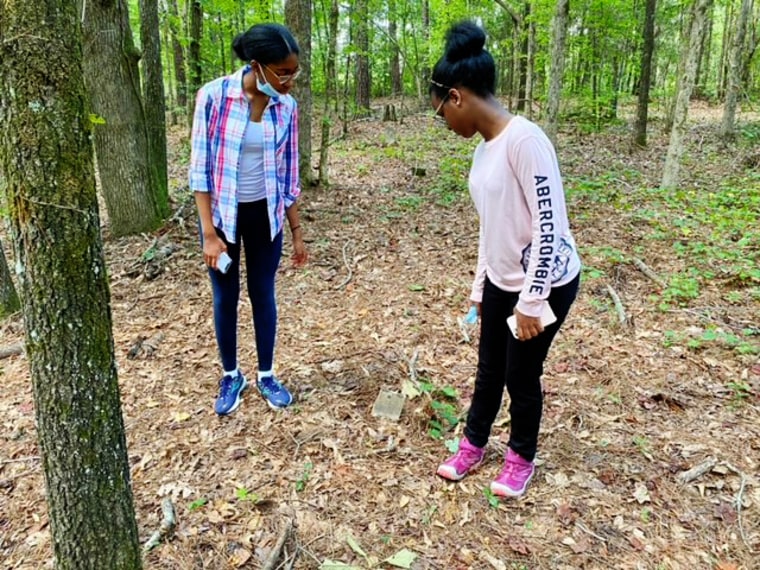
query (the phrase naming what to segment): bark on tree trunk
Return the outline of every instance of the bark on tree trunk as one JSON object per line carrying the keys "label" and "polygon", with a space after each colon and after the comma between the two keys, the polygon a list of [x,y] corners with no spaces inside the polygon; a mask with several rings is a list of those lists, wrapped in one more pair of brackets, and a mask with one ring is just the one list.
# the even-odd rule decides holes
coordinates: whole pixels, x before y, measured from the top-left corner
{"label": "bark on tree trunk", "polygon": [[654,28],[656,9],[656,0],[646,0],[645,17],[643,33],[643,42],[641,58],[641,70],[638,93],[637,117],[634,136],[634,145],[641,147],[646,147],[647,141],[648,107],[651,84],[652,60],[655,42]]}
{"label": "bark on tree trunk", "polygon": [[189,78],[189,83],[188,88],[190,96],[188,96],[188,124],[190,127],[194,112],[195,100],[195,95],[202,85],[201,46],[203,15],[203,7],[200,0],[193,0],[189,3],[190,17],[190,25],[188,58]]}
{"label": "bark on tree trunk", "polygon": [[687,125],[687,120],[689,103],[694,84],[699,54],[699,48],[704,33],[706,16],[712,5],[713,0],[696,0],[692,9],[691,24],[689,30],[689,48],[683,52],[685,56],[685,60],[682,65],[683,73],[679,78],[677,97],[674,112],[674,118],[661,186],[665,188],[675,188],[679,181],[680,160],[683,153],[683,139]]}
{"label": "bark on tree trunk", "polygon": [[169,18],[169,25],[171,32],[171,38],[173,57],[175,78],[177,87],[177,106],[184,110],[187,108],[187,80],[185,68],[185,61],[184,50],[180,40],[180,21],[177,0],[168,0]]}
{"label": "bark on tree trunk", "polygon": [[388,33],[391,45],[390,46],[391,51],[390,56],[389,69],[391,81],[391,95],[396,96],[403,94],[403,87],[400,64],[400,52],[398,42],[398,32],[396,8],[396,4],[395,0],[389,0],[388,5]]}
{"label": "bark on tree trunk", "polygon": [[139,54],[133,43],[126,0],[87,0],[86,8],[82,8],[83,0],[78,0],[79,9],[84,15],[83,34],[85,77],[92,113],[98,117],[94,130],[94,139],[102,192],[108,213],[111,230],[114,235],[128,235],[153,230],[159,226],[168,211],[168,196],[161,188],[151,164],[148,129],[142,100],[138,66]]}
{"label": "bark on tree trunk", "polygon": [[545,132],[555,146],[557,146],[557,138],[559,114],[565,58],[565,50],[569,12],[569,0],[558,0],[555,13],[552,30],[552,44],[549,92],[547,104]]}
{"label": "bark on tree trunk", "polygon": [[731,140],[735,137],[734,126],[737,103],[741,85],[742,59],[747,27],[750,18],[753,0],[743,0],[736,29],[728,67],[726,97],[721,128],[721,137],[725,140]]}
{"label": "bark on tree trunk", "polygon": [[322,118],[320,152],[319,167],[319,184],[325,186],[329,186],[328,165],[328,159],[332,119],[330,115],[333,101],[336,106],[335,111],[337,115],[337,80],[336,63],[337,41],[339,14],[338,0],[331,0],[328,27],[328,47],[326,63],[326,92],[323,116]]}
{"label": "bark on tree trunk", "polygon": [[362,115],[370,113],[370,96],[371,90],[369,60],[369,23],[368,0],[357,0],[355,7],[355,16],[357,55],[356,60],[356,82],[357,86],[356,101],[357,107]]}
{"label": "bark on tree trunk", "polygon": [[299,65],[303,71],[294,85],[294,94],[298,102],[299,120],[299,168],[301,187],[312,185],[314,177],[311,166],[312,135],[311,128],[313,101],[311,86],[312,67],[311,62],[312,20],[312,13],[311,0],[285,0],[286,24],[293,33],[300,47]]}
{"label": "bark on tree trunk", "polygon": [[168,208],[167,141],[166,136],[166,111],[159,20],[157,0],[139,0],[141,31],[142,57],[144,88],[145,113],[148,131],[149,159],[151,166],[154,170],[159,185],[158,192],[167,197],[167,214]]}
{"label": "bark on tree trunk", "polygon": [[[0,4],[0,130],[0,161],[7,176],[7,198],[20,272],[27,355],[30,365],[36,412],[36,421],[45,477],[54,555],[57,570],[135,570],[141,568],[141,554],[134,514],[126,446],[115,363],[107,275],[100,232],[96,196],[90,121],[82,67],[82,40],[77,3],[60,0],[6,0]],[[119,58],[110,62],[118,68]]]}
{"label": "bark on tree trunk", "polygon": [[0,320],[16,312],[20,309],[20,303],[7,263],[2,244],[0,242]]}

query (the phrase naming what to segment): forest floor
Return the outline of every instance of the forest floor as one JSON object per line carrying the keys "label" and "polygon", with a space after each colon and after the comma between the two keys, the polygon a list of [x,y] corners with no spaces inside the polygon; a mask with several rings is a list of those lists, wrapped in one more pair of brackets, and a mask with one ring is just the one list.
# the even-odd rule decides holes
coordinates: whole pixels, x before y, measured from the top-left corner
{"label": "forest floor", "polygon": [[[310,262],[303,270],[291,267],[288,242],[277,282],[280,316],[276,371],[298,397],[291,409],[275,413],[251,389],[238,412],[221,420],[212,412],[219,373],[213,330],[209,282],[199,252],[194,208],[184,189],[188,142],[173,134],[171,167],[176,214],[160,233],[121,239],[104,236],[110,272],[115,344],[140,537],[144,542],[160,525],[162,499],[171,498],[177,513],[176,536],[145,555],[147,569],[261,568],[287,521],[293,524],[278,568],[314,569],[410,567],[414,569],[758,569],[760,545],[760,114],[744,113],[739,142],[726,148],[716,141],[721,110],[695,104],[680,188],[666,192],[657,189],[668,140],[653,121],[649,149],[630,152],[627,124],[607,126],[601,133],[568,126],[561,134],[559,149],[573,229],[585,265],[580,296],[550,353],[544,375],[545,404],[536,477],[523,500],[498,502],[486,490],[499,471],[509,427],[505,412],[497,419],[484,466],[463,482],[454,485],[433,475],[459,436],[473,386],[478,332],[461,326],[477,255],[477,220],[466,191],[466,175],[473,144],[433,125],[429,112],[408,114],[401,122],[358,121],[331,148],[330,189],[306,188],[301,203]],[[0,567],[27,570],[52,567],[52,552],[27,361],[21,354],[0,361]],[[398,423],[372,416],[373,403],[381,388],[409,395]],[[253,376],[256,363],[248,299],[240,307],[240,363]],[[0,346],[24,341],[20,316],[0,326]],[[172,254],[161,263],[145,261],[164,245]],[[622,325],[610,291],[618,295],[627,321]]]}

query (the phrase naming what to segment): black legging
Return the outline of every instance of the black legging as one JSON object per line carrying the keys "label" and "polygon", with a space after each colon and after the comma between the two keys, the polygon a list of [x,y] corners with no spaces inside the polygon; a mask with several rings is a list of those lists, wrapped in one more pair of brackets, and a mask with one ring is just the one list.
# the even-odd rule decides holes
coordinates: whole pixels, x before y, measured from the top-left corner
{"label": "black legging", "polygon": [[510,332],[505,319],[511,315],[518,300],[519,293],[502,291],[486,278],[481,307],[481,329],[478,366],[475,388],[464,434],[473,445],[483,447],[487,444],[493,424],[501,406],[505,384],[510,398],[510,409],[511,429],[509,447],[525,459],[533,460],[536,453],[538,435],[542,413],[543,399],[541,383],[544,362],[553,339],[566,317],[577,293],[580,280],[579,276],[568,284],[552,289],[548,301],[558,321],[546,327],[542,333],[528,341],[519,341]]}

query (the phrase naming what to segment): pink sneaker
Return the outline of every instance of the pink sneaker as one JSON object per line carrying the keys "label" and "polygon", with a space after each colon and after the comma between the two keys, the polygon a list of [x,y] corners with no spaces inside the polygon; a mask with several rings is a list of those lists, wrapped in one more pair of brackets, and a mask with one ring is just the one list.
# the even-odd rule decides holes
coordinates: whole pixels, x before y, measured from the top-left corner
{"label": "pink sneaker", "polygon": [[458,451],[454,455],[438,466],[437,471],[438,475],[449,480],[458,481],[462,479],[471,471],[475,469],[482,463],[485,453],[485,448],[479,448],[471,444],[465,436],[460,439]]}
{"label": "pink sneaker", "polygon": [[527,487],[535,472],[535,466],[533,461],[526,460],[509,448],[506,457],[504,468],[498,477],[491,483],[490,488],[493,494],[502,497],[521,497],[525,492]]}

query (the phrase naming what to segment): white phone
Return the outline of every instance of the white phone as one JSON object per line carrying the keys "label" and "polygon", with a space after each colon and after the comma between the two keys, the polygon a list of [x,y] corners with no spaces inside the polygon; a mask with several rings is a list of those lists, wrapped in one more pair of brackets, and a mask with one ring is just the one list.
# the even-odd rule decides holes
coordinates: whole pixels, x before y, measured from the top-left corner
{"label": "white phone", "polygon": [[[557,318],[553,312],[548,302],[544,302],[541,318],[541,323],[543,327],[547,327],[557,321]],[[510,315],[507,319],[508,326],[514,337],[517,338],[517,328],[515,315]]]}
{"label": "white phone", "polygon": [[219,256],[217,260],[217,270],[224,274],[226,274],[232,262],[232,260],[225,250]]}

